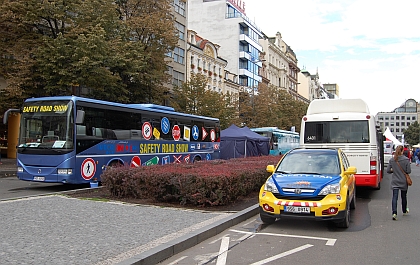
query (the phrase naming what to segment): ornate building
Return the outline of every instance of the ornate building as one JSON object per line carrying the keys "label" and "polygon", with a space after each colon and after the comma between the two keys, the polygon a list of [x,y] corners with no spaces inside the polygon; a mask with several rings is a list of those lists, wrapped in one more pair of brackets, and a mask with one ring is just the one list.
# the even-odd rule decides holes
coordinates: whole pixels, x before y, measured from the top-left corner
{"label": "ornate building", "polygon": [[220,46],[208,40],[201,37],[193,30],[188,30],[187,66],[187,80],[191,79],[191,73],[202,74],[208,77],[207,89],[220,93],[226,94],[227,92],[238,95],[238,91],[229,86],[225,86],[225,68],[227,64],[227,61],[219,56],[218,53]]}
{"label": "ornate building", "polygon": [[[265,73],[265,77],[269,80],[269,83],[281,89],[285,89],[292,95],[294,99],[309,103],[309,99],[298,93],[298,74],[300,70],[297,65],[297,58],[291,47],[286,44],[282,38],[281,34],[278,31],[275,37],[269,37],[265,36],[261,39],[259,41],[262,46],[264,51],[263,54],[264,58],[263,67]],[[264,77],[264,74],[260,74]]]}

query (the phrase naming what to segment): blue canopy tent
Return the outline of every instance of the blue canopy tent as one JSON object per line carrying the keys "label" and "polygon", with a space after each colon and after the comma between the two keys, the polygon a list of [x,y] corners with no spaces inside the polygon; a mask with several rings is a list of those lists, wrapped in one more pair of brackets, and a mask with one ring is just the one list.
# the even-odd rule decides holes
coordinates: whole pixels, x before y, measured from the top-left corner
{"label": "blue canopy tent", "polygon": [[247,127],[240,128],[235,125],[231,125],[230,127],[226,129],[221,131],[220,154],[220,158],[222,159],[239,158],[251,156],[255,156],[268,155],[270,148],[270,140],[268,137],[264,137],[252,131]]}

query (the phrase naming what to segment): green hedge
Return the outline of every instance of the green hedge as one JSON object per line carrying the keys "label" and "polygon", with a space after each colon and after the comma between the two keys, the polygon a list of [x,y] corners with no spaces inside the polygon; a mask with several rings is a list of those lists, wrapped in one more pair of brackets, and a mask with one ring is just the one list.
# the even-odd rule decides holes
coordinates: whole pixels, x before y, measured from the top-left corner
{"label": "green hedge", "polygon": [[280,157],[278,156],[261,156],[237,159],[223,160],[201,161],[190,164],[173,164],[146,166],[135,168],[131,168],[127,166],[111,168],[107,168],[101,176],[102,184],[114,197],[119,198],[125,197],[134,198],[147,198],[165,202],[176,202],[182,205],[190,204],[198,206],[210,206],[225,205],[234,202],[240,196],[245,196],[255,191],[258,191],[269,175],[266,171],[266,166],[270,164],[276,164]]}

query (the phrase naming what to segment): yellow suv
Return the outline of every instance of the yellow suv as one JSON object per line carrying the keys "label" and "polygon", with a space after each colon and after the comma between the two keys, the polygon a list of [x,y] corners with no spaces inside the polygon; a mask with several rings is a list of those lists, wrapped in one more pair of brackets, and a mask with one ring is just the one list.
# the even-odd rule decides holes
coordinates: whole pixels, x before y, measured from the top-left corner
{"label": "yellow suv", "polygon": [[260,190],[259,196],[260,216],[261,220],[265,223],[273,223],[278,218],[288,217],[297,218],[308,218],[316,220],[330,220],[335,222],[338,227],[348,228],[350,224],[350,209],[354,209],[356,205],[355,175],[358,170],[354,167],[350,166],[348,159],[341,149],[322,148],[306,149],[298,148],[292,150],[284,155],[276,166],[272,165],[267,165],[267,171],[272,173]]}

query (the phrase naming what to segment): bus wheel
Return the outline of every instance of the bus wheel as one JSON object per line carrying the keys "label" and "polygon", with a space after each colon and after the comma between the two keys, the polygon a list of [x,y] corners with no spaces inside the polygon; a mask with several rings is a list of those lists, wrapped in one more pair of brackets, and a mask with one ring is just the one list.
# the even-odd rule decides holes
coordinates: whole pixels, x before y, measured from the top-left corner
{"label": "bus wheel", "polygon": [[381,188],[381,182],[379,182],[377,187],[373,188],[376,190],[380,190]]}

